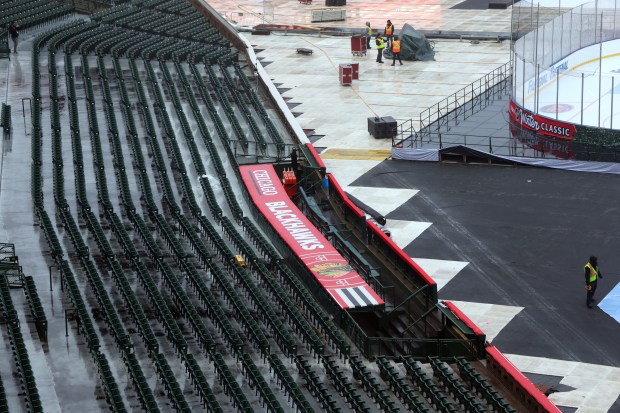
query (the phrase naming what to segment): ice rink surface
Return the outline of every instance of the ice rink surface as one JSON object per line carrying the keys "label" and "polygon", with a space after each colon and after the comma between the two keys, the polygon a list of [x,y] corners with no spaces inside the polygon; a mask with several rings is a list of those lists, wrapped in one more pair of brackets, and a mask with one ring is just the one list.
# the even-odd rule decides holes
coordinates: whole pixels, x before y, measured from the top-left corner
{"label": "ice rink surface", "polygon": [[574,69],[561,74],[540,87],[538,92],[527,93],[527,84],[525,92],[526,96],[524,107],[536,112],[543,116],[572,123],[604,128],[620,129],[620,48],[616,48],[604,47],[603,59],[594,59],[581,63]]}

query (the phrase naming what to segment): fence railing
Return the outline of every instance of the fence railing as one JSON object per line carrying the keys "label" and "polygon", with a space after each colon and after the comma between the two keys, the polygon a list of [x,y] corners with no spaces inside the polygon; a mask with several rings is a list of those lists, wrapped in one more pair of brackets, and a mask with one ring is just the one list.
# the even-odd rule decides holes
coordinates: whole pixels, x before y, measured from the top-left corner
{"label": "fence railing", "polygon": [[526,129],[520,129],[513,124],[511,137],[493,137],[468,134],[460,134],[441,132],[434,132],[423,138],[412,139],[410,147],[416,149],[443,149],[458,146],[464,146],[494,155],[528,158],[542,158],[605,162],[620,162],[620,147],[576,141],[568,141],[547,137],[539,136]]}
{"label": "fence railing", "polygon": [[292,150],[298,148],[298,145],[294,143],[274,143],[270,142],[266,143],[262,143],[254,141],[242,141],[229,138],[228,143],[231,150],[237,160],[246,159],[244,163],[252,162],[256,163],[271,162],[279,162],[289,157]]}
{"label": "fence railing", "polygon": [[[414,126],[416,119],[410,119],[397,126],[397,132],[392,147],[412,147],[407,143],[416,139],[422,139],[431,132],[431,125],[436,129],[440,128],[444,122],[466,118],[507,92],[508,82],[503,82],[510,79],[511,73],[511,67],[509,61],[475,81],[423,111],[419,115],[417,121],[418,127],[417,132]],[[479,103],[476,105],[466,105],[475,100]],[[495,87],[503,85],[506,87]]]}
{"label": "fence railing", "polygon": [[510,63],[506,63],[490,72],[481,78],[475,81],[453,94],[447,97],[430,107],[421,112],[419,116],[419,131],[422,131],[433,122],[443,117],[449,113],[461,107],[466,103],[479,96],[497,84],[511,76],[511,70]]}
{"label": "fence railing", "polygon": [[356,346],[366,357],[371,358],[382,356],[408,355],[418,359],[425,359],[429,357],[463,357],[474,360],[482,356],[483,348],[479,337],[465,338],[456,338],[452,329],[459,328],[451,323],[442,333],[446,336],[442,338],[414,338],[406,337],[398,338],[369,336],[349,312],[341,312],[337,320],[339,325]]}
{"label": "fence railing", "polygon": [[411,147],[417,149],[423,148],[430,149],[432,148],[443,149],[456,146],[465,146],[492,154],[509,156],[543,158],[547,157],[552,158],[557,158],[557,156],[546,154],[545,151],[534,149],[531,142],[523,142],[515,138],[485,136],[469,134],[462,134],[439,132],[433,132],[428,134],[423,138],[419,137],[411,141]]}

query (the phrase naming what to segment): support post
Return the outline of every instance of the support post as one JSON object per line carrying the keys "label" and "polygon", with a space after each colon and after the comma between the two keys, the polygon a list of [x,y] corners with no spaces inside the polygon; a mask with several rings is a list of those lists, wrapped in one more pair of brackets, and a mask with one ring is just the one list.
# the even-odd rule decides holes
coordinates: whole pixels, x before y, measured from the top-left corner
{"label": "support post", "polygon": [[615,77],[612,76],[612,87],[610,113],[610,129],[613,129],[614,105],[615,84]]}
{"label": "support post", "polygon": [[49,273],[49,277],[50,291],[53,291],[52,278],[52,268],[56,268],[56,265],[51,265],[48,267]]}
{"label": "support post", "polygon": [[560,76],[559,68],[560,67],[556,68],[556,101],[555,110],[556,120],[558,120],[558,114],[559,96],[559,92],[560,88],[559,87],[560,79],[559,75]]}
{"label": "support post", "polygon": [[540,65],[541,64],[537,63],[535,72],[536,76],[535,81],[535,94],[534,107],[533,112],[538,113],[539,97],[539,92],[540,82],[539,84],[540,78]]}
{"label": "support post", "polygon": [[24,101],[27,100],[29,101],[30,112],[32,115],[32,107],[31,98],[22,98],[22,111],[24,124],[24,128],[26,136],[28,136],[27,130],[27,126],[25,116],[25,106]]}
{"label": "support post", "polygon": [[581,116],[580,122],[583,126],[583,120],[584,100],[584,81],[585,83],[584,73],[582,72],[581,76],[582,80],[581,85],[581,110],[580,108]]}
{"label": "support post", "polygon": [[602,37],[603,23],[602,25],[603,19],[603,15],[601,14],[600,34],[599,41],[599,77],[598,100],[598,127],[602,126],[601,125],[601,108],[602,86],[602,62],[603,54],[602,56],[603,48]]}

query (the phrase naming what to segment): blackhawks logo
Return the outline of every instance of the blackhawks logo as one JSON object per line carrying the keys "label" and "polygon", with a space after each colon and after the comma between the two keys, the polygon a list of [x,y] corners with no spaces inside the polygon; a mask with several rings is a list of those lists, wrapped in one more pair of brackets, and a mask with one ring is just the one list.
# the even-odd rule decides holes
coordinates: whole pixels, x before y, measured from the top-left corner
{"label": "blackhawks logo", "polygon": [[349,264],[335,263],[321,263],[323,264],[318,264],[310,268],[310,270],[320,275],[332,277],[339,277],[344,275],[354,270]]}

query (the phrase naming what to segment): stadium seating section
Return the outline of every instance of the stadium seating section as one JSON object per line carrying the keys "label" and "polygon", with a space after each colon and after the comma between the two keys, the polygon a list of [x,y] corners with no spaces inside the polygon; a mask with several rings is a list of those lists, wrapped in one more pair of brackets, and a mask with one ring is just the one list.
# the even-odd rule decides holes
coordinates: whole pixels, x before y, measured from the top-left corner
{"label": "stadium seating section", "polygon": [[[515,411],[467,359],[389,359],[383,356],[371,361],[361,354],[289,263],[284,253],[248,212],[241,195],[236,160],[246,155],[280,158],[296,145],[282,134],[278,118],[261,97],[239,54],[217,28],[183,0],[149,0],[120,2],[85,19],[75,16],[61,23],[57,21],[74,12],[65,2],[9,0],[0,5],[2,27],[14,20],[37,34],[32,42],[31,191],[35,215],[70,306],[71,324],[87,348],[111,412],[133,411],[136,405],[149,412],[299,411],[358,412],[388,411]],[[28,412],[43,411],[6,277],[0,277],[2,331],[11,343],[15,368]],[[301,195],[317,227],[327,228],[354,267],[368,279],[377,278],[372,267],[339,230],[329,224],[314,200],[305,193]],[[31,316],[43,341],[46,337],[47,320],[32,277],[24,277],[24,290]],[[9,410],[0,381],[0,413]],[[378,282],[372,285],[378,292],[384,287]]]}

